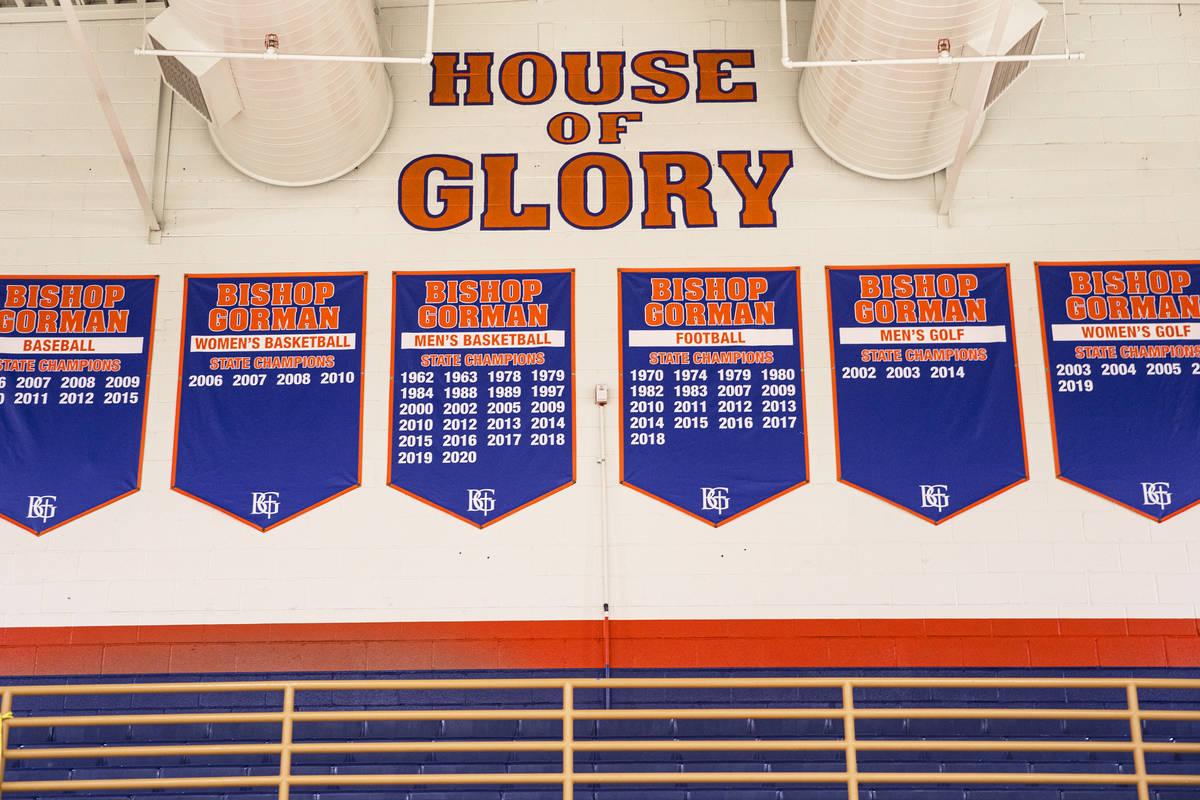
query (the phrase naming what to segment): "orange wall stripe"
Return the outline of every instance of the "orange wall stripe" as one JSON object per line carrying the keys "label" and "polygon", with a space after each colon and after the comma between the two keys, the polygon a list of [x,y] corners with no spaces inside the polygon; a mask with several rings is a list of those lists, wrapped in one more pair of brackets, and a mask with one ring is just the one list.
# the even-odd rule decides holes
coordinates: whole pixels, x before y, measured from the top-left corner
{"label": "orange wall stripe", "polygon": [[[15,628],[0,629],[0,676],[241,672],[508,669],[598,669],[604,667],[601,621],[570,621],[346,623]],[[648,620],[612,622],[612,668],[837,668],[1014,667],[1200,667],[1200,620],[1186,619]]]}

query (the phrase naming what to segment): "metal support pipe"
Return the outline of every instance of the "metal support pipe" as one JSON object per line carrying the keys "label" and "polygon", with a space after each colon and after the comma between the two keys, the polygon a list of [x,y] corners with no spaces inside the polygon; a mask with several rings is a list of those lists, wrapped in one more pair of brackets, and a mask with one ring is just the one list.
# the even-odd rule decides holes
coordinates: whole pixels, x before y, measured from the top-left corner
{"label": "metal support pipe", "polygon": [[1127,705],[1130,716],[1130,738],[1133,750],[1134,764],[1137,783],[1138,800],[1149,800],[1149,789],[1145,756],[1143,748],[1138,689],[1136,684],[1130,683],[1127,688]]}
{"label": "metal support pipe", "polygon": [[[607,399],[607,386],[597,385],[596,394],[599,418],[599,455],[597,460],[600,470],[600,505],[602,601],[603,620],[602,625],[602,635],[604,670],[604,678],[611,678],[610,576],[610,547],[609,510],[607,486],[607,441],[606,414],[607,400],[600,402],[601,392]],[[604,691],[605,709],[611,708],[611,689],[606,687]]]}
{"label": "metal support pipe", "polygon": [[11,691],[5,690],[0,698],[0,798],[3,793],[3,782],[8,741],[9,727],[8,722],[12,715],[12,703],[13,697]]}
{"label": "metal support pipe", "polygon": [[574,710],[573,687],[572,683],[564,683],[563,688],[562,741],[562,794],[563,800],[573,800],[574,774]]}
{"label": "metal support pipe", "polygon": [[[971,96],[971,101],[964,122],[955,156],[952,162],[945,170],[945,183],[938,209],[939,215],[948,215],[964,165],[966,155],[983,114],[989,87],[994,74],[995,64],[989,64],[981,68]],[[995,22],[989,42],[988,51],[995,52],[1000,48],[1013,4],[1013,0],[1001,0],[996,12]]]}
{"label": "metal support pipe", "polygon": [[151,190],[152,210],[160,225],[159,230],[151,229],[149,233],[149,241],[154,244],[161,243],[162,228],[165,222],[165,198],[172,122],[174,93],[160,76],[158,96],[155,147]]}
{"label": "metal support pipe", "polygon": [[397,57],[352,55],[296,54],[279,52],[277,48],[269,47],[262,52],[205,51],[144,48],[136,48],[133,53],[140,56],[160,56],[282,61],[337,62],[393,64],[431,64],[433,57],[433,36],[436,0],[428,0],[424,55],[417,57]]}
{"label": "metal support pipe", "polygon": [[842,687],[843,723],[844,727],[843,736],[845,750],[846,778],[848,800],[860,800],[856,742],[855,711],[853,695],[853,684],[847,681]]}
{"label": "metal support pipe", "polygon": [[295,686],[288,686],[285,690],[282,710],[283,716],[281,735],[281,745],[278,796],[279,800],[289,800],[291,773],[293,726],[293,715],[295,708]]}
{"label": "metal support pipe", "polygon": [[141,179],[122,128],[118,119],[110,96],[100,74],[98,66],[89,46],[75,11],[70,0],[58,0],[82,61],[90,79],[131,182],[148,227],[152,231],[160,230],[161,225],[154,212],[150,197]]}

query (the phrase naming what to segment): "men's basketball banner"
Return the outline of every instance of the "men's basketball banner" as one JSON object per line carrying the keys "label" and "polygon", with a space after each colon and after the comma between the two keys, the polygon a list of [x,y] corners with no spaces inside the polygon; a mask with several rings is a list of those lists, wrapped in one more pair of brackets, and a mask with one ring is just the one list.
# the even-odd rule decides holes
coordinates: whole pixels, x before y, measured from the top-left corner
{"label": "men's basketball banner", "polygon": [[1154,520],[1163,521],[1200,502],[1200,342],[1200,263],[1150,262],[1097,262],[1089,263],[1038,263],[1037,269],[1051,415],[1055,442],[1056,475],[1064,480],[1112,500]]}
{"label": "men's basketball banner", "polygon": [[360,485],[365,274],[280,273],[263,275],[186,275],[172,488],[265,531]]}
{"label": "men's basketball banner", "polygon": [[644,270],[620,269],[621,369],[621,482],[716,527],[808,481],[798,274],[797,269]]}
{"label": "men's basketball banner", "polygon": [[0,516],[29,531],[40,535],[136,491],[139,487],[155,309],[157,277],[39,276],[0,277]]}
{"label": "men's basketball banner", "polygon": [[482,528],[575,482],[574,321],[574,272],[570,270],[511,272],[394,272],[394,313],[389,486]]}
{"label": "men's basketball banner", "polygon": [[1028,479],[1007,266],[956,265],[952,266],[830,267],[827,271],[839,479],[936,524]]}

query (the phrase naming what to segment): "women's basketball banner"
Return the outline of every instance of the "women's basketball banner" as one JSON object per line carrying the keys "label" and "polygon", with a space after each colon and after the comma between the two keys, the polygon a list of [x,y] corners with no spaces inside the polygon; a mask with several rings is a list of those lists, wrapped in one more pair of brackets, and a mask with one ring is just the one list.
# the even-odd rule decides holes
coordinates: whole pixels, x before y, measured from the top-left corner
{"label": "women's basketball banner", "polygon": [[394,272],[393,366],[390,411],[391,442],[388,484],[481,529],[575,482],[574,321],[574,270],[511,272]]}
{"label": "women's basketball banner", "polygon": [[157,277],[41,276],[0,277],[0,517],[39,535],[139,490],[146,407],[155,310]]}
{"label": "women's basketball banner", "polygon": [[790,269],[620,270],[621,368],[621,482],[716,527],[808,482],[798,270]]}
{"label": "women's basketball banner", "polygon": [[172,488],[265,532],[360,485],[365,273],[281,273],[262,275],[186,275]]}
{"label": "women's basketball banner", "polygon": [[831,267],[827,270],[839,480],[937,524],[1028,479],[1020,395],[1013,336],[1009,277],[1007,265],[934,265],[893,267]]}
{"label": "women's basketball banner", "polygon": [[1200,340],[1200,263],[1148,262],[1097,262],[1089,263],[1038,263],[1037,269],[1057,476],[1157,521],[1163,521],[1200,502]]}

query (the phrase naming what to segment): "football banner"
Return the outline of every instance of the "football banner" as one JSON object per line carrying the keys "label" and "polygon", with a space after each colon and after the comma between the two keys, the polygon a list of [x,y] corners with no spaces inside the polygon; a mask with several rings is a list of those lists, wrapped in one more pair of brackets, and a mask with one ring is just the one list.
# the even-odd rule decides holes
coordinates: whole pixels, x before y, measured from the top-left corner
{"label": "football banner", "polygon": [[827,277],[839,480],[938,524],[1028,479],[1022,412],[1013,333],[1008,266],[1004,265],[931,265],[894,267],[829,267]]}
{"label": "football banner", "polygon": [[763,269],[620,269],[621,371],[621,483],[716,527],[808,482],[798,269]]}
{"label": "football banner", "polygon": [[1150,262],[1097,262],[1089,263],[1038,263],[1037,271],[1057,476],[1157,521],[1165,520],[1200,502],[1200,322],[1200,263]]}
{"label": "football banner", "polygon": [[62,276],[12,277],[0,277],[0,492],[0,516],[38,536],[132,493],[139,489],[157,284],[157,277]]}
{"label": "football banner", "polygon": [[261,275],[185,275],[183,323],[172,488],[265,532],[360,485],[365,273],[281,273]]}
{"label": "football banner", "polygon": [[575,482],[574,270],[508,272],[395,272],[388,484],[481,529]]}

